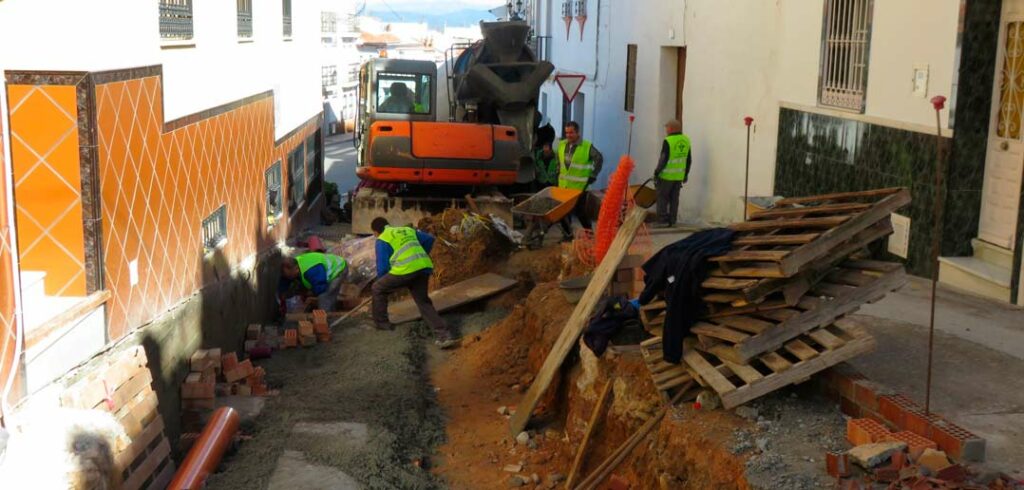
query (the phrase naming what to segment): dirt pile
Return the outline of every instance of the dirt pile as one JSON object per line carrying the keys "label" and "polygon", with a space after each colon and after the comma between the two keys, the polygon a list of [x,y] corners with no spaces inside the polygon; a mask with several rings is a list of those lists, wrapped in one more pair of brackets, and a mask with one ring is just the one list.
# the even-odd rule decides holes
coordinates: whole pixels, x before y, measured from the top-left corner
{"label": "dirt pile", "polygon": [[502,264],[516,248],[516,244],[496,229],[493,224],[457,209],[448,209],[441,214],[426,218],[420,221],[418,228],[434,235],[437,239],[431,252],[431,258],[434,264],[434,274],[431,279],[431,290],[451,285],[494,269]]}

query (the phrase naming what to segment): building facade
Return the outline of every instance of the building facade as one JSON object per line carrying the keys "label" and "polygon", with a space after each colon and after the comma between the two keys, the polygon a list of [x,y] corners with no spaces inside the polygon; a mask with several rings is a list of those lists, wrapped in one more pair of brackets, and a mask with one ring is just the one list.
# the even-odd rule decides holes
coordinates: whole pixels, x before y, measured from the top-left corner
{"label": "building facade", "polygon": [[[0,242],[0,325],[3,329],[0,374],[15,372],[3,400],[6,408],[28,395],[47,400],[50,383],[69,369],[116,344],[130,342],[146,344],[157,384],[166,388],[173,410],[176,387],[192,351],[201,345],[235,347],[247,322],[267,319],[273,310],[273,287],[256,288],[257,283],[275,280],[280,242],[318,220],[323,199],[321,66],[316,54],[321,44],[321,10],[311,3],[288,0],[239,0],[230,3],[163,0],[95,2],[13,0],[0,3],[0,45],[5,53],[0,62],[0,109],[3,132],[3,238]],[[54,28],[63,33],[60,41],[50,36]],[[269,290],[272,297],[256,297],[261,290]]]}
{"label": "building facade", "polygon": [[[946,215],[942,225],[942,281],[1004,301],[1022,301],[1020,255],[1024,228],[1021,196],[1020,105],[1015,83],[1024,65],[1016,59],[1024,11],[1021,0],[912,0],[898,3],[873,0],[825,0],[813,2],[761,2],[749,0],[695,0],[650,2],[640,6],[604,0],[538,0],[530,16],[538,36],[549,37],[551,58],[558,72],[586,75],[580,97],[568,105],[553,82],[542,94],[541,108],[557,126],[567,119],[577,120],[610,162],[626,151],[629,138],[628,115],[635,115],[631,152],[638,162],[634,181],[644,181],[655,166],[664,121],[678,115],[693,143],[694,168],[681,196],[681,218],[688,222],[721,223],[742,219],[744,184],[749,180],[750,196],[790,195],[896,186],[910,187],[915,201],[896,219],[899,239],[892,247],[916,274],[931,274],[929,255],[938,143],[949,158],[944,174]],[[938,122],[930,99],[938,94],[950,99]],[[746,172],[746,116],[752,116],[749,177]],[[599,183],[604,183],[615,165],[607,165]]]}
{"label": "building facade", "polygon": [[359,54],[356,45],[359,35],[356,31],[355,2],[346,0],[342,1],[323,0],[321,9],[322,79],[322,89],[324,109],[324,134],[332,134],[345,131],[346,120],[349,126],[353,124],[356,108],[356,91],[358,82]]}

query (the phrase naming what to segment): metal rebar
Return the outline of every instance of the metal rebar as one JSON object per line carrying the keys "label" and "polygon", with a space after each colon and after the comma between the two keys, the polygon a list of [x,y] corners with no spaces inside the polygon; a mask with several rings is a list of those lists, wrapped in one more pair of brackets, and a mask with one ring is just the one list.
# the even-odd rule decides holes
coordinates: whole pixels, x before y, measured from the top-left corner
{"label": "metal rebar", "polygon": [[750,157],[750,149],[751,127],[750,122],[746,126],[747,131],[746,152],[745,184],[744,189],[743,216],[744,221],[748,220],[749,191],[749,179]]}
{"label": "metal rebar", "polygon": [[937,285],[939,277],[939,256],[941,252],[941,238],[943,229],[944,213],[944,190],[945,154],[942,150],[941,110],[945,99],[935,102],[938,97],[932,101],[935,109],[937,130],[936,137],[936,160],[933,217],[932,244],[930,261],[932,266],[932,282],[929,327],[927,373],[925,396],[925,410],[926,418],[930,413],[930,402],[932,382],[933,356],[937,293]]}

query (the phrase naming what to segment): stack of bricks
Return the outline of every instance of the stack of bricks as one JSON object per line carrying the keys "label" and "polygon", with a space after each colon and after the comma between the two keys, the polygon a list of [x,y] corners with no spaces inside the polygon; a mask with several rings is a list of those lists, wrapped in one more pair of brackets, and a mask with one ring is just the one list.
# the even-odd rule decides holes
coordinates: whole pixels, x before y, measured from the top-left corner
{"label": "stack of bricks", "polygon": [[644,260],[642,255],[631,254],[626,256],[620,264],[611,285],[611,291],[612,295],[621,295],[631,299],[638,297],[644,287],[642,266]]}
{"label": "stack of bricks", "polygon": [[828,399],[839,404],[840,410],[846,415],[854,419],[869,419],[894,432],[886,437],[908,443],[913,455],[913,448],[938,448],[955,460],[977,462],[985,459],[985,440],[949,421],[940,415],[933,413],[926,415],[923,408],[904,395],[895,393],[869,380],[847,364],[839,364],[817,377],[822,391]]}
{"label": "stack of bricks", "polygon": [[327,321],[327,316],[325,310],[315,310],[313,313],[313,326],[315,335],[318,342],[330,342],[332,338],[331,331]]}
{"label": "stack of bricks", "polygon": [[301,346],[306,347],[310,347],[316,344],[317,340],[314,328],[313,323],[304,320],[298,322],[298,341]]}
{"label": "stack of bricks", "polygon": [[216,387],[216,380],[221,371],[221,349],[202,349],[197,351],[191,356],[189,366],[190,370],[180,388],[183,429],[188,430],[201,429],[202,421],[205,414],[213,410],[215,405]]}

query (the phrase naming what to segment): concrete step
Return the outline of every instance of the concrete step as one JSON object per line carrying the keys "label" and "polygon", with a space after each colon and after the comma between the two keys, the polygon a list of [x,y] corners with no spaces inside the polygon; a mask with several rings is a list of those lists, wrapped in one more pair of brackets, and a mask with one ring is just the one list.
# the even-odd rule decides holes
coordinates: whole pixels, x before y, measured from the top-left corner
{"label": "concrete step", "polygon": [[940,272],[939,279],[942,283],[980,296],[987,297],[1005,302],[1010,302],[1010,296],[1011,270],[976,257],[940,257]]}
{"label": "concrete step", "polygon": [[48,273],[41,271],[20,271],[20,284],[22,300],[26,302],[40,298],[45,297],[45,278]]}
{"label": "concrete step", "polygon": [[996,245],[991,244],[980,239],[972,239],[973,256],[1002,268],[1009,270],[1012,269],[1013,259],[1013,251]]}

